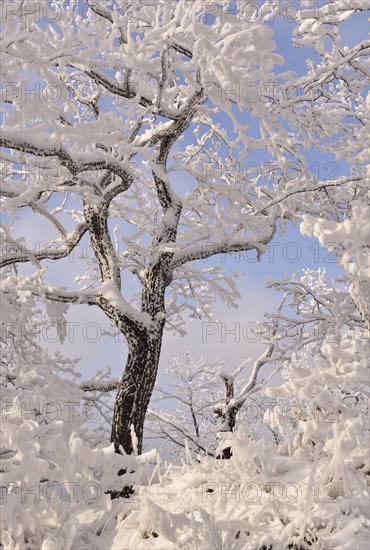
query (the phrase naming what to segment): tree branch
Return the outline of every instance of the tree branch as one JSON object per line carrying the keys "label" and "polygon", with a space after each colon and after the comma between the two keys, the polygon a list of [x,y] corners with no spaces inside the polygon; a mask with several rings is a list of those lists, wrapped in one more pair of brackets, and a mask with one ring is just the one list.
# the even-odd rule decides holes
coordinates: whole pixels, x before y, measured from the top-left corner
{"label": "tree branch", "polygon": [[155,411],[148,409],[147,414],[151,415],[161,421],[167,424],[179,432],[186,439],[188,439],[201,450],[205,452],[209,456],[215,456],[211,453],[202,445],[186,430],[180,427],[173,422],[163,416]]}
{"label": "tree branch", "polygon": [[83,391],[88,392],[92,392],[97,391],[106,393],[118,389],[119,383],[119,378],[115,378],[109,381],[92,381],[94,380],[83,382],[85,383],[80,384],[79,388]]}
{"label": "tree branch", "polygon": [[[19,253],[12,253],[2,259],[0,263],[0,268],[18,263],[33,262],[37,262],[45,259],[56,260],[68,256],[77,245],[87,230],[87,225],[85,222],[79,224],[72,232],[66,235],[66,238],[63,244],[57,242],[51,243],[46,247],[37,252],[29,250],[22,246],[17,244],[18,243],[4,242],[3,244],[13,248],[16,246],[21,249]],[[57,246],[56,250],[50,250],[52,246]]]}
{"label": "tree branch", "polygon": [[[0,140],[0,146],[32,154],[36,156],[53,157],[58,157],[62,165],[67,167],[72,174],[76,175],[81,172],[90,170],[94,171],[99,170],[106,169],[120,177],[125,184],[125,189],[129,188],[133,180],[133,174],[128,167],[123,167],[121,163],[110,157],[108,158],[99,150],[90,155],[85,155],[77,160],[73,159],[69,152],[54,140],[52,145],[46,146],[32,140],[32,135],[27,136],[27,132],[22,131],[22,135],[17,135],[16,131],[7,132],[3,130]],[[48,143],[53,141],[49,136]],[[104,158],[97,160],[99,156]]]}

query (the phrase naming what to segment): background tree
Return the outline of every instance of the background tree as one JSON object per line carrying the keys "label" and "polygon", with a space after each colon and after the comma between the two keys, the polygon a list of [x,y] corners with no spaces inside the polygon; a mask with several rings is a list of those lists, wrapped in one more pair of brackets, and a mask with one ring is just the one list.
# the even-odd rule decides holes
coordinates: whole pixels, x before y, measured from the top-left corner
{"label": "background tree", "polygon": [[251,436],[256,437],[260,434],[261,422],[266,408],[255,392],[259,392],[275,373],[271,373],[265,380],[258,378],[258,372],[268,361],[269,354],[265,353],[249,366],[253,359],[247,358],[233,373],[228,373],[223,360],[217,359],[208,362],[202,358],[196,358],[187,353],[182,359],[176,358],[171,361],[170,367],[166,370],[167,388],[155,387],[146,425],[149,439],[155,440],[156,447],[166,453],[174,460],[185,457],[189,450],[204,455],[230,457],[230,448],[228,444],[231,433],[241,424],[248,425]]}
{"label": "background tree", "polygon": [[214,403],[221,399],[223,389],[219,375],[222,369],[223,363],[219,358],[209,362],[202,358],[196,359],[188,353],[183,357],[173,359],[166,370],[167,388],[155,387],[146,425],[148,432],[148,438],[153,439],[156,448],[160,448],[174,458],[182,457],[187,444],[189,448],[206,455],[214,456],[217,443],[218,422],[213,412]]}

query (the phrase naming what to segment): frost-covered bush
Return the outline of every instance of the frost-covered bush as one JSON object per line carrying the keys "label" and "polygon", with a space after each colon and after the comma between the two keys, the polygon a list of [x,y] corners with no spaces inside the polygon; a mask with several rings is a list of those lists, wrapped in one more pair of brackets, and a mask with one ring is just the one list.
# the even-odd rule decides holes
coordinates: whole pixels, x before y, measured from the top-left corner
{"label": "frost-covered bush", "polygon": [[[341,448],[336,451],[329,445],[325,455],[310,457],[296,449],[288,455],[284,446],[279,447],[265,439],[251,442],[241,426],[232,437],[233,457],[223,462],[208,457],[200,462],[190,461],[181,467],[174,467],[161,483],[141,488],[137,508],[117,522],[117,531],[109,547],[141,548],[174,549],[238,549],[257,550],[308,549],[365,550],[368,539],[367,521],[368,499],[365,468],[360,466],[364,456],[360,445],[352,444],[348,432],[343,437]],[[341,463],[340,452],[349,452],[348,458]],[[340,483],[340,473],[345,471],[345,484]],[[328,475],[331,468],[333,475]]]}
{"label": "frost-covered bush", "polygon": [[90,541],[90,534],[79,525],[87,518],[96,521],[102,517],[103,525],[95,524],[96,531],[103,530],[105,514],[109,514],[113,506],[112,496],[118,495],[135,497],[135,484],[147,483],[152,474],[151,463],[155,462],[155,452],[136,457],[116,454],[108,441],[103,442],[98,449],[93,445],[94,437],[86,422],[87,415],[83,414],[84,394],[78,383],[79,374],[76,370],[76,362],[65,359],[59,352],[49,353],[38,345],[38,335],[49,319],[37,306],[33,296],[16,290],[20,283],[10,277],[2,283],[1,303],[9,321],[2,324],[1,339],[1,403],[0,452],[1,459],[0,506],[1,547],[7,550],[30,549],[41,550],[80,548],[80,542]]}

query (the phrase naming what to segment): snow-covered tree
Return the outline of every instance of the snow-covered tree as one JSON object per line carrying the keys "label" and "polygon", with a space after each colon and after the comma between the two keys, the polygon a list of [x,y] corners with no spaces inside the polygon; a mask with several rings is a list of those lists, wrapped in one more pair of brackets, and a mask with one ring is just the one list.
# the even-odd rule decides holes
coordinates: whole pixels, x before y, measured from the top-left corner
{"label": "snow-covered tree", "polygon": [[173,458],[183,455],[186,444],[197,452],[213,456],[217,445],[217,439],[218,423],[213,411],[214,404],[222,399],[223,388],[219,376],[222,371],[223,362],[219,359],[208,361],[203,358],[197,359],[186,353],[183,358],[176,358],[172,360],[170,366],[166,369],[167,389],[160,387],[155,387],[146,425],[150,438],[154,441],[156,448],[161,448]]}
{"label": "snow-covered tree", "polygon": [[182,359],[176,358],[172,360],[170,367],[166,370],[167,388],[155,387],[146,425],[150,439],[156,440],[156,447],[169,454],[173,460],[186,455],[189,450],[204,455],[230,458],[230,447],[224,445],[224,440],[230,439],[230,435],[240,423],[249,424],[250,432],[254,435],[253,424],[257,433],[264,409],[262,401],[255,397],[254,393],[260,391],[269,380],[273,373],[264,380],[258,378],[259,370],[267,363],[270,354],[266,352],[254,362],[249,357],[236,369],[231,373],[227,372],[224,361],[218,358],[213,360],[198,359],[187,353]]}
{"label": "snow-covered tree", "polygon": [[[302,1],[299,6],[283,0],[255,2],[204,2],[200,0],[84,0],[51,0],[46,3],[29,0],[5,0],[0,7],[1,23],[2,129],[1,138],[2,251],[1,414],[1,547],[13,549],[134,548],[244,548],[250,550],[350,550],[365,547],[369,476],[368,443],[369,265],[368,115],[370,95],[366,95],[368,40],[342,46],[342,25],[369,8],[365,0]],[[156,452],[141,454],[144,420],[156,378],[164,328],[185,333],[186,314],[212,319],[211,305],[219,296],[227,306],[235,306],[238,295],[235,275],[226,275],[216,262],[219,253],[251,251],[260,257],[273,237],[291,222],[299,222],[301,231],[334,252],[344,273],[342,279],[328,280],[324,271],[307,270],[267,284],[284,294],[280,305],[262,324],[267,346],[243,385],[238,383],[240,371],[224,376],[219,395],[207,394],[223,422],[222,440],[215,454],[231,449],[230,460],[218,460],[204,453],[196,462],[186,441],[183,465],[163,468]],[[128,344],[128,362],[120,380],[111,379],[103,366],[91,380],[80,381],[75,361],[41,347],[37,330],[52,320],[64,341],[68,308],[82,304],[101,309]],[[282,383],[258,392],[267,409],[263,421],[278,437],[252,437],[246,422],[235,429],[235,414],[260,387],[260,367],[270,363],[282,369]],[[293,73],[276,52],[273,23],[290,18],[293,44],[312,53],[300,75]],[[81,271],[69,287],[56,284],[53,267],[81,254],[87,243],[93,250],[73,265]],[[100,429],[92,430],[81,412],[86,403],[100,411],[107,426],[113,416],[111,446]],[[18,233],[18,223],[23,218],[50,226],[40,247]],[[309,165],[313,153],[335,159],[339,173],[325,179]],[[192,418],[190,393],[185,403],[191,412],[180,420],[190,421],[184,437],[200,448],[190,429],[204,431]],[[172,422],[178,443],[179,420],[154,410],[162,428]],[[239,168],[263,157],[267,160],[253,176]],[[118,389],[114,411],[107,396]]]}
{"label": "snow-covered tree", "polygon": [[[337,2],[338,16],[329,9],[331,2],[317,10],[305,9],[296,14],[299,23],[294,36],[297,45],[313,46],[321,62],[310,62],[307,74],[298,78],[290,71],[274,72],[285,61],[276,52],[270,20],[284,11],[284,3],[266,1],[254,16],[238,17],[226,12],[232,3],[209,5],[199,0],[127,3],[123,0],[77,3],[67,0],[52,0],[45,15],[35,1],[13,1],[6,3],[2,12],[4,32],[1,45],[4,113],[1,141],[4,181],[2,186],[3,204],[10,214],[2,230],[5,247],[1,265],[11,275],[24,264],[31,265],[38,284],[24,280],[18,291],[29,291],[47,304],[86,304],[100,308],[126,339],[129,351],[126,367],[117,392],[111,437],[117,451],[133,452],[132,435],[134,430],[141,452],[144,419],[155,382],[164,327],[181,331],[185,309],[196,315],[208,315],[211,302],[221,295],[227,305],[234,305],[238,295],[233,277],[225,277],[220,268],[197,262],[225,252],[253,250],[259,257],[276,232],[276,224],[295,219],[302,210],[315,217],[334,204],[333,190],[349,192],[362,178],[359,167],[350,175],[322,181],[311,174],[303,150],[311,146],[320,151],[335,151],[339,159],[362,155],[363,142],[355,133],[364,136],[365,102],[364,96],[366,42],[342,50],[338,45],[340,23],[364,7],[362,3]],[[67,289],[54,284],[48,276],[47,261],[59,261],[77,251],[85,238],[89,240],[95,256],[87,260],[77,286]],[[50,224],[50,238],[39,249],[12,238],[12,224],[21,208]],[[234,169],[260,151],[267,152],[269,162],[256,178],[237,177]],[[260,100],[251,102],[244,90],[250,85],[261,88]],[[140,290],[134,297],[127,287],[126,272],[132,273]],[[284,86],[299,87],[305,92],[291,101]],[[259,127],[254,136],[248,133],[248,116],[256,117]],[[293,161],[301,177],[288,178],[287,169]],[[223,17],[210,14],[209,7],[220,9]],[[268,82],[279,83],[272,94]]]}

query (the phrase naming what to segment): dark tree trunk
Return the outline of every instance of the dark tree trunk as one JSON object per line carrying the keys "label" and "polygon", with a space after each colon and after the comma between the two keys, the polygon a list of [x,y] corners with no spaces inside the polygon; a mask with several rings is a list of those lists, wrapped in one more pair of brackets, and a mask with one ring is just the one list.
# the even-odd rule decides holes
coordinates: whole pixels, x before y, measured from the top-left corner
{"label": "dark tree trunk", "polygon": [[[223,423],[223,432],[234,432],[236,423],[236,418],[238,411],[240,407],[236,406],[231,406],[230,403],[231,400],[234,396],[234,380],[225,374],[224,373],[221,377],[225,384],[226,393],[225,398],[225,404],[223,409],[215,411],[217,415],[222,417]],[[230,459],[233,453],[231,447],[227,447],[222,450],[221,455],[217,455],[215,458]]]}
{"label": "dark tree trunk", "polygon": [[121,379],[116,397],[111,436],[111,440],[117,453],[121,453],[120,445],[127,454],[134,454],[134,445],[132,439],[132,425],[138,441],[138,454],[142,452],[143,435],[145,416],[153,390],[155,384],[161,349],[163,330],[162,328],[156,335],[149,334],[138,338],[133,337],[128,341],[129,351],[125,371]]}
{"label": "dark tree trunk", "polygon": [[[227,426],[227,430],[224,431],[227,431],[232,432],[235,430],[236,420],[236,416],[239,410],[235,407],[228,407],[226,413],[225,418],[225,422]],[[232,451],[231,447],[228,447],[224,449],[223,450],[220,458],[219,456],[216,458],[229,459],[230,459],[233,454]]]}
{"label": "dark tree trunk", "polygon": [[[142,453],[143,434],[145,417],[156,379],[161,349],[166,312],[165,303],[165,290],[172,280],[172,271],[170,264],[173,254],[168,252],[157,253],[161,243],[174,243],[176,239],[178,221],[181,213],[181,203],[173,204],[166,193],[166,186],[154,173],[153,175],[165,215],[169,208],[173,209],[170,223],[164,221],[154,236],[151,248],[156,257],[146,270],[141,299],[141,312],[146,314],[151,322],[151,327],[130,328],[126,326],[125,336],[129,347],[129,353],[125,371],[121,380],[116,398],[111,437],[116,452],[120,454],[120,445],[127,454],[132,454],[134,450],[132,438],[132,425],[138,441],[138,453]],[[166,143],[164,159],[160,159],[164,169],[165,162],[171,143]]]}

